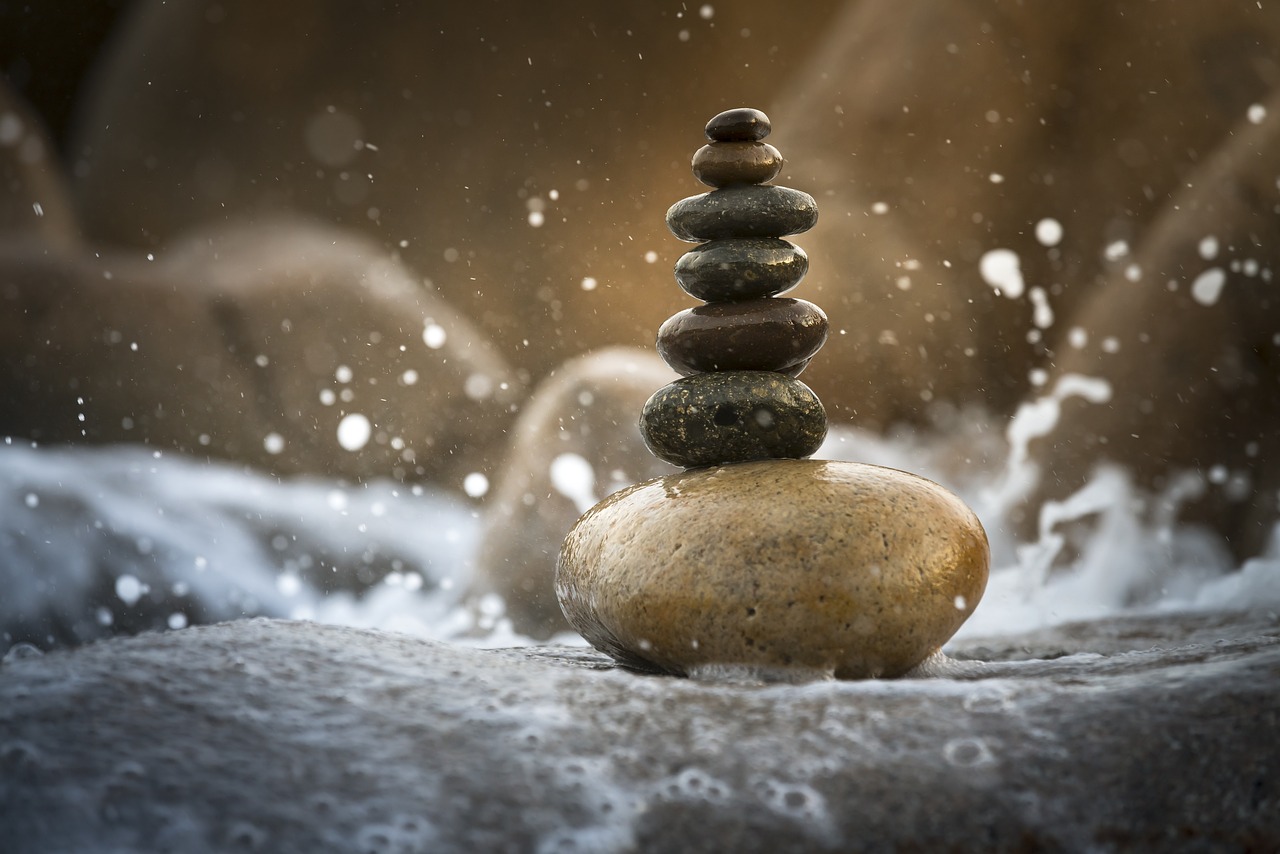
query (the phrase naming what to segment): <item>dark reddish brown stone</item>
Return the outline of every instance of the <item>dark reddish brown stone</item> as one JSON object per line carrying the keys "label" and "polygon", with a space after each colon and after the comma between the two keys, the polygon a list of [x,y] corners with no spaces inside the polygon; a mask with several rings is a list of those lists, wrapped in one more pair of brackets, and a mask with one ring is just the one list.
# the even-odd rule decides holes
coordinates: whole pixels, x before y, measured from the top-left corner
{"label": "dark reddish brown stone", "polygon": [[796,377],[826,341],[829,320],[819,307],[807,301],[787,298],[767,298],[740,302],[713,303],[682,311],[662,323],[657,336],[657,351],[673,369],[684,376],[711,371],[773,371]]}
{"label": "dark reddish brown stone", "polygon": [[793,288],[806,274],[809,264],[807,255],[801,248],[787,241],[774,238],[727,238],[702,244],[681,256],[675,266],[675,277],[680,286],[693,297],[708,302],[747,300],[779,295]]}
{"label": "dark reddish brown stone", "polygon": [[771,131],[771,123],[767,115],[758,110],[750,108],[737,108],[722,112],[711,119],[706,126],[705,132],[708,139],[714,142],[749,141],[759,141],[768,136]]}
{"label": "dark reddish brown stone", "polygon": [[778,149],[767,143],[759,142],[716,142],[704,146],[695,153],[692,162],[692,171],[699,181],[713,187],[721,187],[737,184],[761,184],[771,180],[779,173],[783,164],[783,159]]}

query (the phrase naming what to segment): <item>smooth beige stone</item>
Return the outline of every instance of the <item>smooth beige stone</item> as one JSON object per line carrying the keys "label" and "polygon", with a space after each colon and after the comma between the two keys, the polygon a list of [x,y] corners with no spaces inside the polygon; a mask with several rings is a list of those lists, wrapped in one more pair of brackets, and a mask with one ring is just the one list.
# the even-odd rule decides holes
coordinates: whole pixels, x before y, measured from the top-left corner
{"label": "smooth beige stone", "polygon": [[565,540],[557,568],[556,591],[567,619],[591,644],[629,665],[689,675],[711,675],[723,670],[785,680],[810,675],[855,678],[901,676],[943,645],[974,610],[986,586],[990,549],[980,521],[962,501],[933,482],[896,470],[856,463],[824,461],[765,461],[691,471],[654,479],[614,494],[584,514]]}
{"label": "smooth beige stone", "polygon": [[[677,377],[653,352],[630,348],[609,348],[569,361],[537,387],[510,431],[510,443],[485,509],[474,581],[467,599],[477,605],[485,594],[497,593],[504,599],[505,613],[517,631],[540,639],[569,630],[554,594],[554,573],[560,545],[580,514],[611,493],[635,483],[679,470],[646,451],[636,415],[652,392]],[[590,469],[590,483],[564,483],[575,478],[557,477],[557,469],[568,464],[570,471],[579,466]]]}

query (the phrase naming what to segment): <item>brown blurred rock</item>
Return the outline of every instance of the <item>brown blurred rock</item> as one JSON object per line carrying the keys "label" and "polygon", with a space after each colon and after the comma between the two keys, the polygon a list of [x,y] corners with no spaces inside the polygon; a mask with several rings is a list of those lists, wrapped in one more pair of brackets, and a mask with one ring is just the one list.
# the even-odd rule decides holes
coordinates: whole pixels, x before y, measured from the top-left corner
{"label": "brown blurred rock", "polygon": [[[1104,460],[1120,463],[1164,501],[1187,501],[1184,518],[1209,524],[1228,538],[1238,557],[1256,555],[1267,545],[1276,519],[1280,480],[1280,91],[1240,116],[1229,141],[1206,155],[1123,263],[1069,321],[1082,332],[1077,344],[1060,348],[1047,385],[1066,377],[1087,375],[1107,382],[1106,400],[1067,397],[1056,430],[1033,445],[1033,457],[1044,471],[1037,500],[1059,499],[1081,487],[1093,466]],[[1150,512],[1169,513],[1157,501]]]}
{"label": "brown blurred rock", "polygon": [[276,474],[317,473],[350,477],[433,478],[457,486],[468,471],[489,469],[520,388],[504,361],[485,346],[477,331],[374,244],[331,228],[281,222],[193,235],[150,260],[139,251],[49,253],[10,244],[1,253],[0,344],[5,369],[0,379],[0,433],[47,442],[139,442],[192,454],[240,460]]}
{"label": "brown blurred rock", "polygon": [[607,495],[630,484],[678,471],[647,452],[637,424],[642,403],[658,388],[675,378],[675,374],[650,352],[615,347],[569,361],[539,386],[514,427],[512,440],[484,520],[473,598],[496,592],[505,599],[507,613],[517,630],[541,639],[569,629],[554,595],[554,570],[561,543],[579,515]]}
{"label": "brown blurred rock", "polygon": [[0,237],[10,239],[19,234],[26,240],[37,238],[54,246],[64,247],[74,243],[79,231],[55,148],[40,119],[10,88],[4,78],[0,76]]}
{"label": "brown blurred rock", "polygon": [[81,165],[78,191],[94,236],[150,248],[201,222],[283,209],[304,211],[368,233],[401,256],[498,344],[501,354],[539,380],[566,358],[603,346],[647,344],[661,320],[683,306],[679,291],[669,287],[669,261],[646,263],[649,251],[675,260],[661,217],[671,201],[690,193],[689,152],[698,146],[706,118],[735,103],[760,100],[781,86],[840,3],[833,0],[811,3],[803,15],[778,15],[775,4],[760,0],[716,6],[708,19],[696,7],[662,6],[639,0],[588,4],[560,14],[532,13],[493,0],[465,5],[224,0],[212,16],[204,0],[173,0],[140,8],[92,87],[71,150]]}
{"label": "brown blurred rock", "polygon": [[[1128,262],[1113,260],[1123,241],[1134,248],[1217,147],[1229,143],[1251,104],[1265,101],[1280,81],[1280,9],[1249,4],[1212,7],[1194,0],[1166,0],[1137,7],[1101,2],[1040,6],[1005,0],[940,5],[925,0],[867,0],[849,4],[770,109],[774,143],[787,157],[786,183],[818,196],[822,219],[801,242],[813,263],[800,295],[821,305],[833,321],[830,342],[805,375],[834,418],[881,430],[897,421],[923,422],[927,407],[938,401],[981,403],[1008,414],[1034,389],[1028,375],[1066,353],[1075,317],[1085,303],[1115,290],[1103,284]],[[1003,248],[1017,253],[1025,289],[998,294],[979,273],[984,253]],[[1036,225],[1049,217],[1061,225],[1062,239],[1050,247],[1037,239]],[[1180,406],[1161,414],[1150,429],[1167,430],[1188,411]],[[1054,318],[1043,330],[1036,323],[1038,287]],[[1218,347],[1190,329],[1186,339]],[[1143,360],[1134,370],[1149,374],[1155,366]]]}
{"label": "brown blurred rock", "polygon": [[[679,252],[660,226],[664,207],[694,189],[686,155],[704,117],[735,103],[761,103],[774,119],[773,141],[790,159],[781,179],[820,198],[824,218],[802,243],[814,265],[802,295],[822,305],[833,321],[830,344],[806,376],[834,419],[882,431],[902,421],[924,425],[934,404],[984,405],[1003,415],[1042,391],[1030,375],[1071,361],[1073,328],[1138,323],[1123,271],[1136,252],[1157,268],[1195,246],[1144,249],[1176,214],[1189,241],[1210,230],[1252,235],[1269,246],[1274,229],[1176,207],[1221,147],[1232,147],[1246,112],[1280,84],[1280,13],[1268,6],[1165,0],[1138,8],[1099,2],[1040,7],[1004,0],[946,5],[896,0],[826,3],[804,15],[782,15],[755,2],[716,7],[711,19],[641,3],[602,4],[569,16],[498,14],[486,3],[448,8],[367,5],[225,2],[214,13],[191,0],[143,9],[96,83],[75,147],[79,190],[95,235],[152,247],[203,220],[297,208],[373,234],[388,251],[397,251],[534,379],[571,355],[604,345],[647,342],[659,321],[681,306],[660,265],[645,264],[646,252],[670,259]],[[1246,331],[1277,317],[1272,305],[1258,303],[1242,335],[1231,322],[1166,321],[1170,340],[1188,348],[1185,360],[1132,359],[1107,374],[1117,391],[1151,386],[1161,409],[1094,419],[1073,447],[1042,459],[1065,483],[1079,483],[1108,446],[1159,488],[1157,469],[1235,464],[1276,422],[1264,398],[1274,375],[1268,351]],[[1016,253],[1021,285],[997,290],[981,274],[981,258],[995,248]],[[1187,368],[1207,390],[1223,385],[1208,367],[1229,373],[1241,394],[1197,393],[1194,402],[1178,389]],[[1216,503],[1202,513],[1240,543],[1237,503]],[[1269,473],[1240,493],[1270,520]],[[1037,225],[1052,220],[1063,236],[1038,239]],[[1259,175],[1271,169],[1272,147],[1257,150]]]}

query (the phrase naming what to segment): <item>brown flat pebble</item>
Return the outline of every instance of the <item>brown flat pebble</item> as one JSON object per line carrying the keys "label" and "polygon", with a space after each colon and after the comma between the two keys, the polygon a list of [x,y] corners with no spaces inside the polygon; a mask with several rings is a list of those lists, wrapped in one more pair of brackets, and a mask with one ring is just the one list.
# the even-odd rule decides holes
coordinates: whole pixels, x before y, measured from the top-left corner
{"label": "brown flat pebble", "polygon": [[750,108],[736,108],[719,113],[708,122],[705,129],[706,136],[709,140],[722,142],[737,141],[759,141],[768,136],[771,131],[771,123],[767,115],[758,110]]}
{"label": "brown flat pebble", "polygon": [[818,215],[816,202],[809,194],[789,188],[770,185],[736,185],[680,200],[667,211],[666,220],[668,227],[677,238],[690,242],[700,242],[724,238],[779,237],[806,231],[816,223]]}
{"label": "brown flat pebble", "polygon": [[971,614],[985,591],[990,549],[980,521],[961,500],[931,481],[900,471],[856,463],[823,461],[771,461],[702,469],[657,478],[613,494],[584,515],[569,533],[559,554],[556,593],[568,621],[596,648],[632,666],[694,676],[737,675],[779,679],[895,677],[904,674],[942,646]]}
{"label": "brown flat pebble", "polygon": [[767,143],[759,142],[716,142],[702,147],[695,154],[692,161],[692,170],[696,178],[704,184],[714,187],[722,187],[737,184],[762,184],[776,177],[783,165],[783,159],[778,149]]}
{"label": "brown flat pebble", "polygon": [[684,376],[709,371],[776,371],[795,377],[824,344],[828,333],[828,318],[819,307],[807,301],[787,298],[765,298],[747,301],[707,304],[680,312],[663,323],[658,331],[657,348],[659,355],[676,371]]}
{"label": "brown flat pebble", "polygon": [[826,435],[826,413],[816,395],[804,383],[775,372],[753,371],[700,373],[676,381],[658,390],[645,404],[639,421],[642,435],[651,453],[675,465],[690,467],[763,459],[803,458],[817,451]]}
{"label": "brown flat pebble", "polygon": [[801,248],[787,241],[774,238],[729,238],[708,242],[691,250],[679,258],[675,266],[675,277],[680,286],[693,297],[706,301],[726,301],[752,299],[782,294],[797,285],[808,271],[808,257]]}

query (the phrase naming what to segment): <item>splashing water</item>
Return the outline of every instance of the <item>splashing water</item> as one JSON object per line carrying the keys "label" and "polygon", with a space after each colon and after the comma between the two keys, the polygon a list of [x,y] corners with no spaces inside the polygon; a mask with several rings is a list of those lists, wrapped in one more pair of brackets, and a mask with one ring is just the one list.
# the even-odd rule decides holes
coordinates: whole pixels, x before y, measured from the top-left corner
{"label": "splashing water", "polygon": [[[98,633],[125,622],[138,602],[173,603],[162,623],[170,628],[261,613],[391,630],[488,647],[533,643],[513,631],[500,600],[476,613],[462,605],[478,544],[479,512],[458,495],[385,481],[355,485],[317,478],[282,481],[231,466],[136,448],[42,449],[7,441],[0,445],[0,619],[9,626],[30,614],[52,614],[74,623],[76,609],[95,608]],[[1136,491],[1122,470],[1103,467],[1075,496],[1043,506],[1035,543],[1017,543],[1007,521],[1009,512],[1036,484],[1027,445],[1055,428],[1063,401],[1073,396],[1101,406],[1111,399],[1111,385],[1099,378],[1066,374],[1041,398],[1025,403],[1006,425],[966,412],[955,421],[964,427],[924,436],[906,432],[885,438],[834,425],[818,457],[888,465],[928,476],[959,493],[981,517],[992,541],[993,569],[986,595],[960,637],[1017,632],[1067,621],[1172,609],[1212,609],[1280,605],[1280,537],[1265,554],[1236,568],[1216,535],[1174,523],[1179,506],[1206,488],[1201,477],[1174,479],[1148,519],[1136,510]],[[566,453],[548,463],[552,486],[581,512],[624,481],[597,475],[588,459]],[[464,484],[473,496],[482,492],[479,474]],[[51,566],[59,569],[56,585],[45,582]]]}

